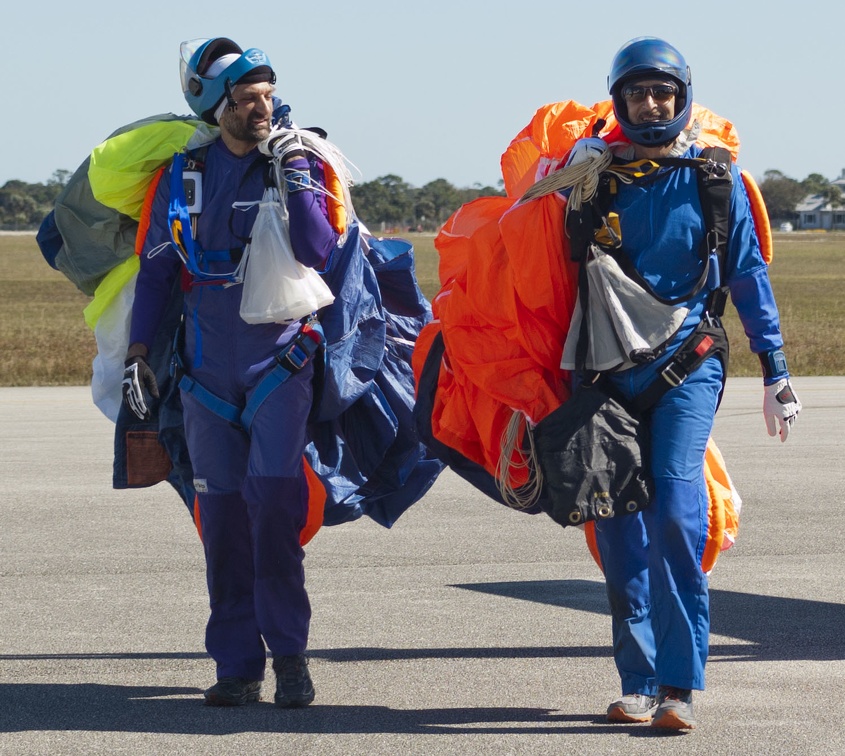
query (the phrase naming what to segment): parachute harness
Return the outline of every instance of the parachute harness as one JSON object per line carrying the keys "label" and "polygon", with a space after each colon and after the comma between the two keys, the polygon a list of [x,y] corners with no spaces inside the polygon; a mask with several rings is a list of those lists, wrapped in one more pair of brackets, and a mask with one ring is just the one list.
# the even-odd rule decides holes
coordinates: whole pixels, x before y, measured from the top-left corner
{"label": "parachute harness", "polygon": [[[577,213],[595,198],[603,181],[619,180],[626,184],[658,179],[662,168],[693,167],[705,177],[723,183],[726,176],[728,195],[730,191],[730,158],[725,150],[718,160],[712,153],[706,158],[687,158],[667,157],[656,160],[642,159],[626,163],[613,164],[613,153],[609,149],[597,156],[589,156],[581,162],[560,169],[537,181],[524,193],[519,202],[524,203],[547,195],[570,190],[565,210],[565,229],[569,237],[569,212]],[[527,509],[537,502],[544,485],[532,430],[534,422],[515,409],[502,435],[500,456],[496,471],[497,486],[506,504],[513,509]],[[601,227],[589,230],[594,242],[605,248],[618,249],[622,246],[618,216],[614,212],[600,217]],[[704,335],[708,340],[706,349],[689,345],[692,354],[681,381],[706,357],[725,347],[718,339]],[[725,232],[717,233],[709,223],[703,252],[724,257]],[[725,294],[721,285],[711,293],[707,311],[718,315],[723,311]],[[511,471],[527,470],[527,481],[516,489],[511,482]],[[712,203],[709,199],[704,203],[705,215],[713,216]],[[656,395],[645,397],[641,409],[656,402]],[[704,325],[713,325],[723,334],[718,318],[712,324],[709,315]],[[707,279],[706,269],[693,294],[697,292]],[[520,428],[524,425],[524,446],[520,445]],[[662,393],[668,386],[659,385],[657,389]]]}

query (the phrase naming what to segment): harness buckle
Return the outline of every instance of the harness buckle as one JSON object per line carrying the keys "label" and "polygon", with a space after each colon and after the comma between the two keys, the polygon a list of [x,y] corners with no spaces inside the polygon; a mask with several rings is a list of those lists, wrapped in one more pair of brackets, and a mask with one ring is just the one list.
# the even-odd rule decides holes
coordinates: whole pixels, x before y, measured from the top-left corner
{"label": "harness buckle", "polygon": [[673,387],[680,386],[688,376],[686,374],[682,375],[677,372],[676,368],[681,369],[681,365],[676,365],[675,361],[670,361],[663,369],[660,374],[663,379]]}
{"label": "harness buckle", "polygon": [[282,354],[276,355],[275,360],[280,366],[292,373],[297,372],[307,364],[321,343],[320,333],[307,323],[292,341],[289,346]]}
{"label": "harness buckle", "polygon": [[702,169],[709,177],[722,178],[727,174],[729,170],[728,164],[710,158],[706,162],[702,167]]}
{"label": "harness buckle", "polygon": [[293,373],[299,371],[307,362],[310,356],[302,348],[299,343],[295,340],[283,355],[277,355],[275,359],[279,365]]}

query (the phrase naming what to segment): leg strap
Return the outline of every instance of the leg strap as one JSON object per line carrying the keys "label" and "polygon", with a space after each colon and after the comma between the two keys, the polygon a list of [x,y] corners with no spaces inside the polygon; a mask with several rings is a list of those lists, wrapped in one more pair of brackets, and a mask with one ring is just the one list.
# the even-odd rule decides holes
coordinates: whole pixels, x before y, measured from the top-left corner
{"label": "leg strap", "polygon": [[727,372],[729,349],[727,336],[719,318],[706,315],[699,325],[662,368],[655,379],[645,390],[633,399],[634,406],[640,412],[644,412],[652,406],[670,389],[680,385],[707,359],[717,353],[723,361],[725,376]]}
{"label": "leg strap", "polygon": [[186,373],[182,374],[179,380],[179,388],[192,396],[210,411],[248,433],[258,409],[266,399],[276,388],[302,369],[315,355],[324,342],[324,334],[318,321],[314,320],[306,323],[296,336],[275,358],[275,366],[262,378],[245,407],[241,408],[222,399],[209,391]]}

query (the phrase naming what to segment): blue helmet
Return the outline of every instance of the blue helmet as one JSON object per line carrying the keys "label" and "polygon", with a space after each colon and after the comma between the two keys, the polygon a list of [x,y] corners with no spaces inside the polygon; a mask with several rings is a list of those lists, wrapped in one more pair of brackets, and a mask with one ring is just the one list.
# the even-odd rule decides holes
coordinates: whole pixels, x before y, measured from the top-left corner
{"label": "blue helmet", "polygon": [[211,39],[200,39],[181,43],[180,77],[183,93],[190,108],[204,121],[213,125],[217,123],[214,114],[224,98],[231,95],[231,88],[238,83],[270,82],[275,83],[276,77],[266,53],[254,47],[244,51],[230,39],[220,37]]}
{"label": "blue helmet", "polygon": [[[657,146],[674,140],[688,124],[692,106],[692,88],[690,70],[685,60],[678,50],[660,38],[646,36],[632,39],[620,48],[613,60],[608,78],[608,89],[613,101],[614,114],[623,132],[632,142],[648,146]],[[634,79],[650,77],[668,76],[678,84],[679,92],[675,99],[675,116],[672,120],[633,124],[628,119],[627,105],[621,94],[624,85]]]}

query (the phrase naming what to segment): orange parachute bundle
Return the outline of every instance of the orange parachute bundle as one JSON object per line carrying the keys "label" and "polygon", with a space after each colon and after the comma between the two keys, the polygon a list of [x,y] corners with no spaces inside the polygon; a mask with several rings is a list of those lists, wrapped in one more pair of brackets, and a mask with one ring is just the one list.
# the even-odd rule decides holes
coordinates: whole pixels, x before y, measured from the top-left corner
{"label": "orange parachute bundle", "polygon": [[[625,141],[613,117],[610,101],[587,107],[572,101],[544,105],[511,143],[500,160],[507,197],[484,197],[462,206],[448,220],[434,242],[439,252],[441,290],[432,302],[434,320],[422,330],[414,351],[413,364],[418,387],[429,353],[441,339],[443,351],[430,408],[431,437],[515,491],[530,483],[530,465],[526,465],[519,444],[508,446],[504,440],[515,433],[522,438],[527,424],[536,424],[570,397],[568,376],[560,367],[561,352],[576,302],[577,266],[571,262],[564,226],[565,199],[555,192],[524,203],[519,200],[534,183],[562,167],[576,139],[596,133],[610,143]],[[701,567],[709,572],[721,551],[732,544],[738,529],[739,498],[732,485],[723,460],[711,438],[704,463],[710,501],[710,529]],[[731,123],[696,104],[691,116],[700,125],[698,144],[727,147],[736,159],[740,142]],[[771,241],[765,209],[760,200],[754,213],[765,260],[771,260]],[[760,195],[750,176],[742,174],[753,204]],[[593,556],[599,561],[589,523],[586,536]]]}

